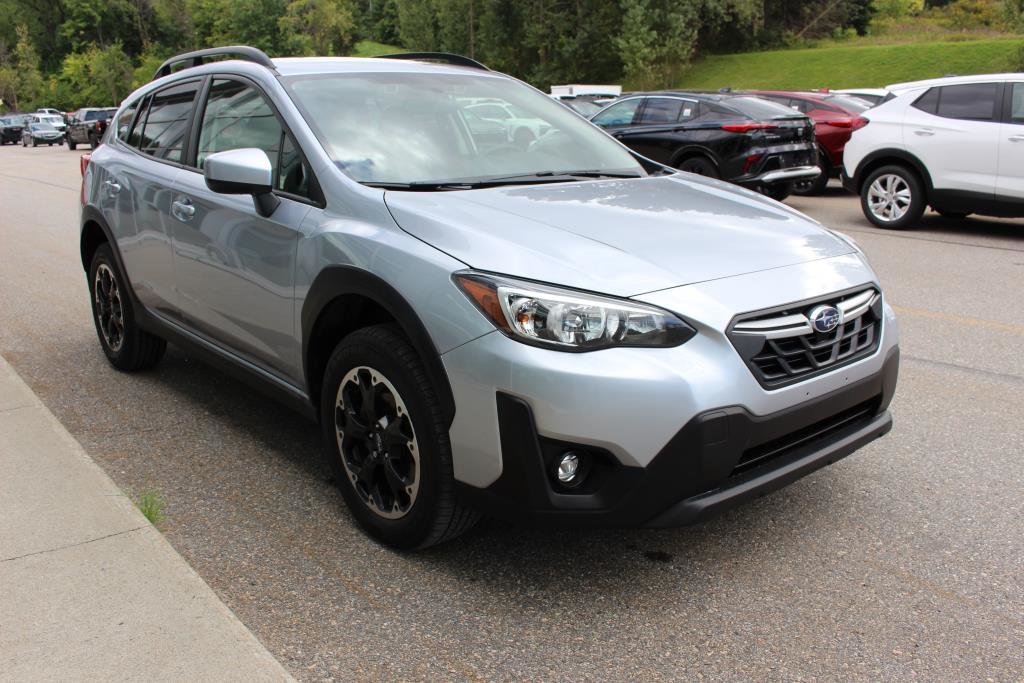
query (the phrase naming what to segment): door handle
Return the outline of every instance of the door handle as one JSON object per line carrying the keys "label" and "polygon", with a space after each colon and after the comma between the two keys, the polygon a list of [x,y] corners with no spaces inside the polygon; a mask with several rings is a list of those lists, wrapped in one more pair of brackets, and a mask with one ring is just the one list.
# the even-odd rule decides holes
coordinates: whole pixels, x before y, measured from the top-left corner
{"label": "door handle", "polygon": [[624,133],[620,131],[617,131],[612,133],[613,137],[617,139],[623,138],[624,134]]}
{"label": "door handle", "polygon": [[1024,142],[1024,135],[1014,135],[1007,138],[1012,142]]}
{"label": "door handle", "polygon": [[172,202],[171,210],[173,215],[179,220],[183,222],[189,221],[194,215],[196,210],[194,205],[186,198]]}
{"label": "door handle", "polygon": [[914,134],[921,136],[930,136],[934,135],[934,131],[930,129],[915,129]]}
{"label": "door handle", "polygon": [[119,193],[122,188],[120,184],[115,181],[107,179],[103,183],[109,195],[115,195]]}

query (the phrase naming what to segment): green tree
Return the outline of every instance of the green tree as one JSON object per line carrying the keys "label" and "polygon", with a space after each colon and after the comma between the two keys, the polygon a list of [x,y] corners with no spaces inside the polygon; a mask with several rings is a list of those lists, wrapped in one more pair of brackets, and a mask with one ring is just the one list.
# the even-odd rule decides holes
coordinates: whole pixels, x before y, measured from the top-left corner
{"label": "green tree", "polygon": [[40,60],[29,33],[28,28],[24,25],[19,25],[16,29],[17,42],[13,54],[13,68],[14,72],[12,80],[14,86],[10,99],[13,109],[29,110],[43,104],[40,100],[44,93],[45,82],[40,69]]}
{"label": "green tree", "polygon": [[437,25],[437,16],[433,0],[396,0],[396,5],[398,20],[398,33],[401,44],[408,49],[416,51],[432,51],[438,49]]}
{"label": "green tree", "polygon": [[283,35],[282,42],[287,53],[297,55],[331,55],[344,54],[351,47],[355,21],[350,3],[346,0],[292,0],[288,5],[284,15],[278,21],[278,27]]}
{"label": "green tree", "polygon": [[679,68],[685,66],[693,56],[697,40],[701,3],[695,0],[621,0],[624,11],[621,34],[614,41],[623,63],[625,80],[640,87],[671,87]]}
{"label": "green tree", "polygon": [[132,63],[118,42],[105,48],[92,45],[82,52],[73,52],[65,57],[60,71],[54,80],[54,90],[58,105],[69,110],[85,106],[118,105],[131,90],[134,72]]}

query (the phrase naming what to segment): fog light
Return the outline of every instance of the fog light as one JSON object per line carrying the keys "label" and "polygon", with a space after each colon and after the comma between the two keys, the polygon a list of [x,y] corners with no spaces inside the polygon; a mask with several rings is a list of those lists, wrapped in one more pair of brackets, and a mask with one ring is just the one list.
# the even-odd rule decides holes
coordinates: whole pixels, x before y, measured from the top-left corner
{"label": "fog light", "polygon": [[579,455],[571,451],[562,455],[558,465],[557,477],[560,483],[567,485],[573,484],[576,480],[580,467],[581,461]]}

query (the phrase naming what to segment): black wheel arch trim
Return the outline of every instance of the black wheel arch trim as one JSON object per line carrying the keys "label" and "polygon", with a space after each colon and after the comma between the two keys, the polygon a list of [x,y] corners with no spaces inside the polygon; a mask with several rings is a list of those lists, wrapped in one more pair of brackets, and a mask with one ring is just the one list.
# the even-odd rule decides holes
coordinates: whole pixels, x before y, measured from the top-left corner
{"label": "black wheel arch trim", "polygon": [[455,413],[455,404],[450,382],[441,360],[439,352],[422,321],[408,302],[393,286],[378,276],[358,267],[349,265],[333,265],[323,269],[314,280],[302,306],[301,320],[303,369],[311,401],[319,405],[319,397],[311,388],[317,384],[311,376],[309,347],[315,325],[331,302],[342,296],[355,295],[367,298],[380,306],[395,320],[423,362],[428,375],[438,395],[447,426],[451,426]]}
{"label": "black wheel arch trim", "polygon": [[874,166],[883,165],[890,161],[897,164],[902,163],[908,165],[918,174],[925,186],[927,195],[931,195],[933,188],[933,183],[924,163],[913,154],[905,150],[894,148],[884,148],[870,153],[859,162],[854,174],[854,186],[858,195],[866,178],[866,170]]}
{"label": "black wheel arch trim", "polygon": [[669,166],[676,168],[684,159],[696,156],[702,156],[706,158],[713,164],[716,169],[720,169],[721,165],[716,155],[709,149],[700,145],[688,144],[675,151],[672,156]]}

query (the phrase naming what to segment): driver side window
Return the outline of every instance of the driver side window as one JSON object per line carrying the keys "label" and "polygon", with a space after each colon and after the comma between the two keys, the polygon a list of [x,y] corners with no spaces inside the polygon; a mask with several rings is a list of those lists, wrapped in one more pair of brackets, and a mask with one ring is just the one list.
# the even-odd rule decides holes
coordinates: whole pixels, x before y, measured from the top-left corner
{"label": "driver side window", "polygon": [[309,197],[309,173],[296,146],[261,93],[247,84],[232,79],[215,79],[211,86],[201,122],[195,165],[201,170],[209,154],[243,148],[259,148],[267,154],[273,169],[275,189],[292,194]]}
{"label": "driver side window", "polygon": [[636,112],[642,100],[641,98],[634,98],[613,105],[601,112],[592,119],[592,122],[601,127],[609,127],[630,125],[633,121]]}

